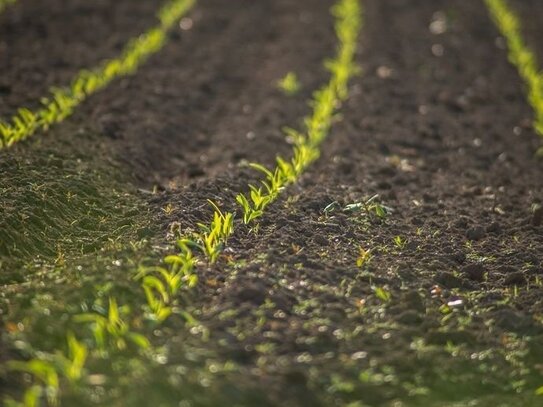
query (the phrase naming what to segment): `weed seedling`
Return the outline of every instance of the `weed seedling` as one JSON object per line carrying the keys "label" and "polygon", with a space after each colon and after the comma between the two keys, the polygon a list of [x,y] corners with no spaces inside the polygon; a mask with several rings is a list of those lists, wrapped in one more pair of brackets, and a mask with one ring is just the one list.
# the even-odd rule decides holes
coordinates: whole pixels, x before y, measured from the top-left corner
{"label": "weed seedling", "polygon": [[390,301],[392,297],[390,292],[384,288],[380,287],[373,287],[373,290],[377,298],[378,298],[385,303]]}
{"label": "weed seedling", "polygon": [[288,96],[292,96],[298,93],[301,88],[301,85],[297,76],[295,72],[289,72],[281,79],[277,83],[278,88],[284,93]]}
{"label": "weed seedling", "polygon": [[128,307],[119,307],[115,298],[110,297],[108,311],[106,315],[95,313],[87,313],[76,315],[73,320],[80,323],[90,323],[94,338],[97,346],[103,353],[107,353],[111,347],[120,350],[124,350],[129,342],[134,343],[138,348],[147,349],[150,345],[146,337],[140,334],[131,331],[129,326],[123,318],[128,315]]}

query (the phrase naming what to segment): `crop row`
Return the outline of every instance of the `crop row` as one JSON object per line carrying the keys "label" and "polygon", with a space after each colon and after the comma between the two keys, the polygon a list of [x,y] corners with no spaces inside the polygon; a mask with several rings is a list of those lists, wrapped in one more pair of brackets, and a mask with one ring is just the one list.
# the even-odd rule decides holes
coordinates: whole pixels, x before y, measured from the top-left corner
{"label": "crop row", "polygon": [[50,97],[44,97],[41,101],[41,108],[35,111],[23,107],[18,109],[16,114],[8,121],[0,121],[0,148],[7,147],[32,135],[37,131],[41,130],[46,131],[54,124],[62,121],[73,113],[74,109],[88,97],[109,85],[114,79],[134,73],[141,64],[146,61],[148,57],[157,52],[163,47],[167,39],[167,33],[181,17],[191,9],[197,0],[169,0],[158,12],[159,25],[151,29],[128,43],[119,57],[106,61],[97,68],[79,72],[73,80],[70,86],[62,88],[52,88]]}
{"label": "crop row", "polygon": [[[266,206],[275,200],[284,188],[295,181],[320,154],[319,145],[328,134],[336,112],[342,102],[348,95],[348,81],[357,70],[354,61],[358,34],[362,23],[359,0],[340,0],[333,9],[339,45],[336,57],[325,65],[331,73],[331,80],[314,94],[312,114],[304,119],[305,126],[304,133],[289,129],[285,132],[294,140],[293,157],[288,161],[278,157],[276,169],[269,170],[258,164],[251,165],[266,175],[259,187],[249,186],[252,195],[248,198],[241,194],[237,198],[244,215],[243,223],[252,223],[263,214]],[[116,298],[110,297],[103,313],[91,312],[73,316],[74,322],[88,326],[92,339],[79,340],[73,332],[67,332],[65,350],[54,353],[35,352],[35,357],[26,362],[14,361],[7,363],[9,369],[26,373],[33,378],[32,383],[25,393],[22,402],[7,400],[7,407],[23,407],[39,406],[44,396],[50,406],[60,405],[62,387],[77,388],[85,385],[87,367],[90,358],[111,358],[131,347],[137,348],[142,356],[153,354],[152,346],[141,328],[133,327],[131,321],[137,320],[128,307],[120,305]],[[193,287],[197,282],[196,268],[201,254],[211,263],[215,262],[228,239],[234,232],[234,213],[223,212],[213,202],[209,201],[214,210],[212,221],[199,224],[200,232],[193,235],[178,238],[178,253],[164,257],[162,266],[140,267],[134,278],[139,284],[146,299],[143,306],[144,318],[153,327],[164,322],[173,313],[180,314],[190,324],[195,321],[178,307],[178,296],[180,289]]]}
{"label": "crop row", "polygon": [[[526,84],[528,95],[528,100],[534,111],[535,116],[533,125],[535,130],[539,136],[543,137],[543,73],[539,68],[536,55],[528,46],[522,35],[522,30],[520,18],[518,16],[508,4],[506,0],[484,0],[496,25],[501,33],[505,37],[508,46],[510,62],[516,66],[520,75]],[[543,146],[537,152],[537,156],[543,156]]]}

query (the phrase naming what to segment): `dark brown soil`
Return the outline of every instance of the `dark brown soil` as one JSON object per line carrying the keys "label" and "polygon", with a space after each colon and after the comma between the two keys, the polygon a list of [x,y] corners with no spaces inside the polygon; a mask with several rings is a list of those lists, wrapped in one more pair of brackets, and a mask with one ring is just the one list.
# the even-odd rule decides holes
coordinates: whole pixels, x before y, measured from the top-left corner
{"label": "dark brown soil", "polygon": [[[543,202],[542,163],[533,157],[540,143],[530,124],[533,115],[516,70],[507,61],[506,51],[495,45],[498,34],[481,1],[364,0],[365,26],[357,59],[364,71],[351,84],[351,96],[341,109],[341,117],[322,147],[322,157],[297,184],[289,188],[269,210],[255,231],[240,225],[217,265],[201,267],[199,286],[187,296],[188,307],[209,333],[207,341],[173,317],[155,341],[168,349],[169,361],[109,405],[179,405],[362,406],[441,406],[450,405],[503,406],[537,406],[542,402],[533,393],[543,382],[543,325],[543,224],[535,208]],[[245,160],[272,164],[276,154],[288,155],[289,148],[280,129],[284,126],[300,126],[312,91],[328,78],[321,61],[333,54],[334,38],[328,0],[288,1],[202,0],[191,15],[194,28],[173,33],[170,43],[133,77],[122,79],[84,103],[75,116],[51,131],[0,154],[0,159],[13,154],[31,159],[42,148],[67,161],[71,155],[123,172],[131,188],[161,187],[158,195],[145,194],[152,216],[162,229],[159,243],[177,221],[184,233],[209,217],[208,198],[234,210],[234,196],[259,176],[243,167]],[[349,204],[363,202],[374,195],[391,210],[385,220],[361,211],[343,211]],[[274,83],[288,71],[296,71],[304,86],[302,93],[289,99],[277,90]],[[9,87],[23,95],[28,82],[9,75]],[[372,251],[372,260],[360,268],[355,264],[361,248]],[[542,17],[535,0],[522,11],[526,19]],[[15,6],[1,21],[25,14]],[[12,95],[0,113],[22,99]],[[30,68],[47,76],[52,66]],[[530,34],[533,44],[542,44],[541,37]],[[439,19],[440,34],[429,27]],[[38,49],[37,62],[48,52]],[[98,15],[102,7],[87,5]],[[162,211],[170,203],[173,213]],[[130,18],[141,23],[150,19]]]}
{"label": "dark brown soil", "polygon": [[104,0],[82,1],[53,0],[48,2],[34,1],[21,1],[7,8],[0,16],[0,112],[4,118],[15,112],[17,108],[24,106],[34,107],[52,86],[67,86],[78,70],[96,67],[103,59],[116,57],[130,38],[135,37],[158,22],[155,16],[156,4],[147,1],[121,0],[113,2]]}

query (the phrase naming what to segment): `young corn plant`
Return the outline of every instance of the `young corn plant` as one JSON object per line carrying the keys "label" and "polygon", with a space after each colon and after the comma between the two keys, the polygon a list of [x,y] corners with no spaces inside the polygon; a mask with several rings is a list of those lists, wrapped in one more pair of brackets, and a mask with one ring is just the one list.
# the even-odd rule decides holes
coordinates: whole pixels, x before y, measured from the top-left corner
{"label": "young corn plant", "polygon": [[69,332],[67,336],[68,354],[66,355],[60,352],[50,355],[41,355],[40,358],[35,358],[28,361],[14,361],[8,362],[7,366],[8,370],[26,373],[32,376],[34,384],[25,392],[22,403],[10,399],[6,400],[6,407],[39,407],[42,396],[45,395],[49,405],[54,406],[59,404],[58,395],[59,397],[61,379],[66,380],[71,386],[75,387],[79,386],[84,374],[84,368],[88,355],[88,349],[83,343],[79,342],[73,333]]}
{"label": "young corn plant", "polygon": [[134,278],[140,282],[146,296],[150,319],[158,322],[162,322],[170,316],[173,310],[171,306],[178,291],[185,285],[190,288],[194,287],[197,282],[197,275],[193,272],[196,260],[187,244],[180,240],[178,243],[180,250],[179,254],[166,256],[163,260],[167,267],[154,266],[156,267],[140,267],[139,271]]}
{"label": "young corn plant", "polygon": [[347,212],[356,212],[363,211],[370,220],[372,219],[383,220],[387,218],[388,214],[392,212],[392,209],[384,205],[379,202],[379,195],[374,195],[368,199],[364,201],[351,204],[345,206],[344,211]]}
{"label": "young corn plant", "polygon": [[[484,0],[493,20],[501,33],[506,39],[509,51],[509,60],[517,69],[520,75],[525,82],[528,94],[528,100],[534,111],[535,116],[533,125],[535,130],[539,136],[543,137],[543,73],[538,65],[537,57],[527,44],[522,35],[522,31],[521,20],[511,7],[506,0]],[[543,157],[543,146],[537,152],[537,156]]]}
{"label": "young corn plant", "polygon": [[366,267],[370,262],[373,256],[372,254],[372,250],[367,250],[360,246],[359,250],[359,254],[357,258],[356,263],[357,267],[362,268]]}
{"label": "young corn plant", "polygon": [[115,298],[110,297],[108,310],[106,315],[98,313],[85,313],[77,315],[73,318],[76,322],[89,324],[95,340],[97,347],[103,354],[107,354],[111,349],[125,350],[130,342],[141,349],[145,349],[149,348],[150,344],[146,337],[131,330],[129,325],[124,318],[128,315],[129,311],[127,307],[119,307]]}
{"label": "young corn plant", "polygon": [[[140,65],[146,61],[148,57],[157,52],[163,47],[168,37],[168,33],[178,20],[192,8],[197,0],[169,0],[158,12],[160,25],[131,40],[118,58],[107,61],[100,66],[92,70],[83,70],[72,80],[71,85],[65,88],[52,88],[50,97],[46,97],[41,100],[41,108],[34,112],[21,107],[9,121],[0,121],[0,148],[7,147],[32,135],[38,130],[47,131],[53,124],[61,122],[73,113],[74,109],[89,96],[106,87],[116,78],[134,73]],[[0,0],[0,12],[2,8],[2,0]]]}
{"label": "young corn plant", "polygon": [[213,219],[209,225],[203,223],[199,223],[200,232],[195,234],[194,239],[182,239],[181,243],[187,247],[193,247],[199,249],[208,259],[211,263],[215,263],[217,259],[228,239],[234,230],[234,214],[229,212],[222,212],[218,206],[212,201],[208,199],[208,203],[214,208]]}

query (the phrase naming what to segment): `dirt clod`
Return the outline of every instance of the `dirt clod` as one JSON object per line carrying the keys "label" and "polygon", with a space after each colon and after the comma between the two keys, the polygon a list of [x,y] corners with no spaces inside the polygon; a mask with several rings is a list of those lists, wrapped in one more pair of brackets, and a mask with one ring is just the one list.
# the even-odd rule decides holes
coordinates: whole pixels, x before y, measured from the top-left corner
{"label": "dirt clod", "polygon": [[461,272],[469,278],[474,281],[479,281],[477,282],[483,281],[485,273],[485,268],[482,264],[478,263],[473,263],[468,265],[467,265],[461,269]]}
{"label": "dirt clod", "polygon": [[484,237],[486,233],[484,228],[479,226],[471,228],[469,228],[466,232],[466,236],[469,240],[476,241],[480,240]]}

